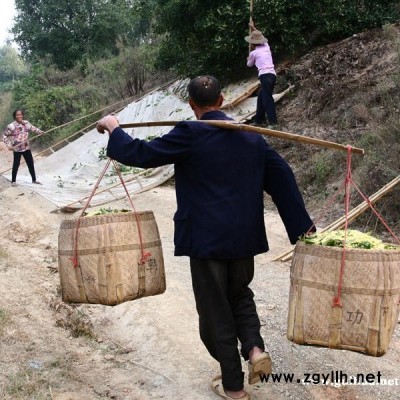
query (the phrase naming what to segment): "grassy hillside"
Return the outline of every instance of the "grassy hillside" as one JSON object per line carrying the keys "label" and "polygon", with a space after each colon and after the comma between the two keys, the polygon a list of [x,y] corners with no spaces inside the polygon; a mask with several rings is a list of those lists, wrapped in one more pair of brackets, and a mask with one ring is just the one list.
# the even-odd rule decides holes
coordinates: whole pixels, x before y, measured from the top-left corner
{"label": "grassy hillside", "polygon": [[[11,92],[0,92],[0,127],[3,127],[12,120],[12,116],[10,112],[11,108],[12,96]],[[0,128],[1,130],[4,128]]]}
{"label": "grassy hillside", "polygon": [[[342,41],[314,49],[300,58],[277,65],[278,77],[277,93],[292,83],[296,89],[278,104],[279,126],[281,130],[310,136],[363,148],[366,156],[354,155],[353,160],[353,178],[368,196],[400,174],[400,23],[354,35]],[[10,119],[12,108],[27,105],[29,118],[34,120],[38,126],[48,129],[92,112],[122,99],[126,100],[137,91],[131,86],[136,73],[129,68],[121,70],[122,66],[131,65],[134,58],[139,66],[138,53],[127,50],[115,59],[91,64],[84,70],[78,68],[63,72],[50,67],[37,68],[22,82],[18,93],[19,101],[6,92],[0,93],[0,123],[3,128]],[[346,153],[271,139],[270,143],[282,153],[294,169],[308,206],[316,216],[332,195],[339,193],[331,208],[322,214],[327,222],[343,214],[343,198],[342,187],[346,165]],[[399,186],[391,194],[386,196],[377,204],[377,208],[396,230],[400,230]],[[98,116],[94,114],[91,118],[44,136],[43,140],[58,140],[97,120]],[[158,73],[140,75],[142,88],[147,89],[170,79],[170,75]],[[364,230],[381,230],[376,218],[367,212],[357,223]],[[354,193],[352,205],[360,203],[362,199]],[[144,60],[148,56],[146,52],[139,59]]]}
{"label": "grassy hillside", "polygon": [[[400,174],[400,25],[389,25],[382,28],[358,34],[340,42],[316,49],[295,62],[281,65],[279,72],[280,81],[294,83],[296,88],[293,94],[279,103],[278,108],[281,129],[353,146],[364,148],[365,156],[354,155],[352,162],[353,179],[367,195],[371,195],[395,177]],[[296,145],[275,141],[274,145],[283,153],[293,166],[308,203],[316,215],[328,199],[341,188],[346,168],[346,154],[337,151],[321,149],[314,146]],[[398,200],[400,193],[400,186],[376,204],[378,209],[390,222],[392,227],[400,228],[400,205]],[[357,222],[365,230],[381,230],[376,218],[367,213]],[[343,214],[343,197],[340,193],[338,199],[327,213],[330,219]],[[352,204],[358,204],[363,200],[354,192]]]}

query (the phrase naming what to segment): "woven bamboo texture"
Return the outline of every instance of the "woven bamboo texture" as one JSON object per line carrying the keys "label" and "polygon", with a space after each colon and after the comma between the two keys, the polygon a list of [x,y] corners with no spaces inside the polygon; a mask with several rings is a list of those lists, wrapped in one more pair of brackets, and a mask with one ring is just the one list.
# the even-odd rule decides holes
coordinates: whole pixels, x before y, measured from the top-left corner
{"label": "woven bamboo texture", "polygon": [[374,356],[382,356],[388,350],[393,332],[397,324],[400,308],[400,250],[380,250],[346,249],[346,258],[342,283],[341,296],[342,307],[333,307],[333,298],[337,294],[341,266],[342,248],[303,244],[299,241],[296,245],[292,262],[287,334],[287,338],[295,343],[321,346],[337,349],[345,349],[364,353]]}
{"label": "woven bamboo texture", "polygon": [[71,260],[74,256],[74,242],[77,220],[63,220],[60,227],[58,243],[59,273],[63,300],[67,302],[90,303],[113,305],[145,296],[150,296],[163,293],[166,288],[164,265],[161,242],[157,225],[153,214],[150,210],[136,213],[141,231],[144,251],[151,253],[145,263],[141,264],[141,247],[138,226],[134,212],[119,213],[81,218],[77,239],[77,255],[79,266],[75,268]]}

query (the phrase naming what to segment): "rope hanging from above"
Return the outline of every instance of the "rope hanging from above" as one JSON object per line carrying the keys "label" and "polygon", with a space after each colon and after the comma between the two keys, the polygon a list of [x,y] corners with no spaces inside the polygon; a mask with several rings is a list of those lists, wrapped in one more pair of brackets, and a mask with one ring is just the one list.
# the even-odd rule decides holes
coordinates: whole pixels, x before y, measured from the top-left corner
{"label": "rope hanging from above", "polygon": [[[253,25],[253,0],[250,0],[250,5],[249,22],[249,35],[251,35],[251,30],[252,32],[251,25]],[[249,42],[249,54],[251,51],[251,45]]]}
{"label": "rope hanging from above", "polygon": [[366,195],[361,191],[352,178],[352,170],[351,166],[352,156],[352,151],[351,146],[347,146],[347,157],[346,174],[344,183],[345,191],[345,215],[344,236],[340,272],[339,276],[337,292],[333,299],[332,307],[342,307],[341,294],[343,283],[344,272],[346,260],[346,245],[348,229],[349,219],[350,202],[351,194],[351,184],[355,187],[364,200],[367,201],[369,206],[378,218],[386,228],[392,236],[396,242],[400,244],[400,240],[389,227],[388,224],[368,199]]}

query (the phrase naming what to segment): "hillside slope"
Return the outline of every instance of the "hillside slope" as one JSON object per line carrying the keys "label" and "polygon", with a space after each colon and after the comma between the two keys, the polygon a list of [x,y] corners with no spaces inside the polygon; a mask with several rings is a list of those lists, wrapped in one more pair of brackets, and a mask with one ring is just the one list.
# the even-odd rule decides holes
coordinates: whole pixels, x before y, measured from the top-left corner
{"label": "hillside slope", "polygon": [[[278,69],[279,81],[284,84],[289,83],[295,84],[295,90],[292,95],[285,98],[278,104],[279,128],[285,131],[306,135],[353,146],[364,148],[365,156],[353,156],[353,177],[367,195],[372,194],[400,173],[400,77],[400,25],[398,24],[354,35],[340,42],[315,49],[294,62],[281,65]],[[325,150],[315,146],[294,144],[276,140],[270,140],[272,144],[282,152],[294,168],[308,203],[313,209],[318,210],[324,202],[342,183],[346,167],[346,154],[332,150]],[[396,188],[391,195],[387,196],[379,205],[381,211],[398,229],[400,217],[400,208],[395,200],[400,195],[400,188]],[[362,200],[356,196],[353,200],[353,204],[358,204]],[[339,208],[332,216],[340,215]]]}
{"label": "hillside slope", "polygon": [[[71,305],[61,302],[58,269],[58,233],[61,220],[78,216],[51,213],[53,205],[26,187],[11,187],[8,181],[0,177],[0,317],[0,400],[93,400],[104,399],[127,400],[155,400],[159,399],[196,400],[216,399],[209,386],[213,376],[218,373],[217,363],[207,355],[198,335],[198,326],[187,258],[173,256],[173,217],[176,206],[174,187],[165,185],[133,197],[137,210],[153,210],[158,225],[163,246],[167,283],[167,290],[163,295],[140,299],[112,307],[100,305]],[[398,39],[399,28],[378,30],[355,36],[337,44],[315,50],[295,63],[280,68],[280,79],[295,82],[297,89],[291,97],[277,105],[282,130],[365,147],[367,154],[363,159],[355,157],[355,175],[364,187],[378,186],[390,176],[399,174],[398,162],[399,124],[398,108],[399,84],[394,37]],[[287,314],[290,273],[289,263],[276,263],[271,260],[290,247],[284,228],[276,210],[267,210],[264,214],[271,251],[256,257],[256,271],[252,286],[262,326],[261,331],[273,361],[274,373],[292,373],[297,379],[312,378],[313,384],[273,382],[247,387],[254,400],[373,400],[377,399],[390,400],[397,398],[400,374],[400,324],[396,326],[389,351],[382,357],[371,357],[355,352],[296,345],[286,339]],[[346,161],[345,154],[277,140],[270,140],[292,164],[305,194],[307,205],[317,212],[327,196],[339,185]],[[333,371],[339,371],[348,375],[380,373],[385,382],[380,385],[324,385],[315,381]],[[394,224],[398,223],[397,199],[389,206],[389,195],[380,209],[390,215]],[[128,202],[122,200],[111,205],[117,208],[129,208]],[[329,211],[329,218],[340,212],[339,207]]]}

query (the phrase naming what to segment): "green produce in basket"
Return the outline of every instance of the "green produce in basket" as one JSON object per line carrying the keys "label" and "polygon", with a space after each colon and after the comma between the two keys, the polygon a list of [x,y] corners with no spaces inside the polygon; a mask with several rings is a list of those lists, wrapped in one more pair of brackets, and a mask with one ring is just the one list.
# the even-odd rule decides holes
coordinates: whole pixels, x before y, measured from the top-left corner
{"label": "green produce in basket", "polygon": [[[347,230],[346,247],[352,248],[369,249],[380,250],[378,249],[387,250],[393,249],[396,250],[400,250],[400,246],[385,243],[381,240],[370,235],[356,230]],[[343,247],[344,244],[345,230],[337,230],[333,231],[314,234],[300,238],[300,240],[307,244],[338,247]]]}
{"label": "green produce in basket", "polygon": [[85,213],[84,217],[89,217],[103,215],[113,214],[118,213],[123,213],[128,212],[131,210],[121,209],[102,208],[98,209],[89,213]]}

